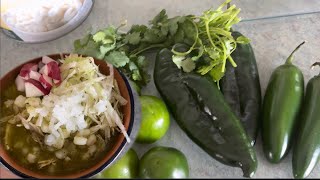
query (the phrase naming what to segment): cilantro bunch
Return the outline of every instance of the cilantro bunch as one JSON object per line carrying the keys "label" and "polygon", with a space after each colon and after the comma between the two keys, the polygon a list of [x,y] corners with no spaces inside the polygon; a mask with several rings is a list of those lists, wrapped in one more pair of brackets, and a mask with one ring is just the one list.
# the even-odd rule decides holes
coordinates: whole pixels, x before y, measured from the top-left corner
{"label": "cilantro bunch", "polygon": [[84,38],[76,40],[74,43],[74,48],[76,53],[94,57],[98,59],[105,60],[121,70],[124,73],[140,85],[144,85],[148,82],[149,76],[146,72],[146,66],[147,64],[144,56],[129,55],[128,44],[125,39],[125,34],[121,33],[117,30],[120,29],[110,26],[105,29],[100,30],[94,34],[87,34]]}
{"label": "cilantro bunch", "polygon": [[[127,33],[120,33],[118,30],[121,26],[117,28],[111,26],[92,34],[87,34],[84,38],[76,40],[74,43],[75,52],[105,60],[117,67],[139,85],[144,85],[149,81],[149,76],[146,72],[147,63],[143,53],[151,49],[170,48],[173,53],[173,62],[181,69],[186,72],[196,71],[202,75],[208,74],[208,72],[214,81],[218,81],[223,77],[227,60],[236,68],[236,64],[231,57],[231,53],[236,49],[237,43],[248,43],[250,40],[242,36],[234,39],[231,34],[231,27],[240,21],[238,15],[240,11],[234,4],[224,11],[223,8],[232,0],[227,0],[215,10],[211,9],[206,11],[200,16],[189,15],[185,16],[177,16],[169,19],[164,9],[149,22],[149,26],[143,25],[133,25]],[[187,45],[189,50],[182,52],[178,50],[181,45]]]}

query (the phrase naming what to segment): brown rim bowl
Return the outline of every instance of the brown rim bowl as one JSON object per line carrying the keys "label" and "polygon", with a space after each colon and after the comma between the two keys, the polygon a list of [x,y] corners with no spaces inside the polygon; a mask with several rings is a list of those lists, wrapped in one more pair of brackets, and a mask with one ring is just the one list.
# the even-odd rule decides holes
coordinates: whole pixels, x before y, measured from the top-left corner
{"label": "brown rim bowl", "polygon": [[[11,158],[4,148],[3,141],[0,141],[0,153],[1,157],[0,159],[1,163],[14,173],[19,176],[29,178],[85,178],[90,177],[98,173],[102,170],[110,165],[118,156],[124,148],[127,143],[128,143],[122,133],[119,133],[117,136],[112,148],[94,165],[83,170],[63,175],[56,176],[43,174],[36,172],[30,170],[22,166],[15,162],[13,158]],[[124,106],[122,106],[122,111],[124,115],[123,123],[127,132],[129,137],[132,129],[134,119],[133,116],[134,112],[133,97],[131,89],[129,83],[124,75],[115,68],[114,69],[114,76],[118,84],[121,95],[129,102]],[[16,67],[12,70],[3,76],[0,81],[0,92],[2,98],[2,92],[7,89],[8,86],[12,84],[19,73],[22,66],[27,63],[38,63],[43,57],[39,57],[28,61]],[[102,74],[109,75],[109,68],[105,62],[105,61],[95,59],[95,64],[99,66],[99,69]],[[47,55],[51,58],[57,60],[61,58],[61,54],[55,54],[51,55]],[[69,54],[63,54],[64,56]]]}

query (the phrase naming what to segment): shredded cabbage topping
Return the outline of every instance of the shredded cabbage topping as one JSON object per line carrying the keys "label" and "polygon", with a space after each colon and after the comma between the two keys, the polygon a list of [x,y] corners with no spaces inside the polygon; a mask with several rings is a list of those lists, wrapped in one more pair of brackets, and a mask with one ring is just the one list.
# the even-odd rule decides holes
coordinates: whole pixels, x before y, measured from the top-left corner
{"label": "shredded cabbage topping", "polygon": [[17,124],[17,126],[22,126],[36,134],[45,145],[60,149],[63,147],[64,143],[67,138],[71,139],[76,145],[86,145],[90,135],[100,133],[106,143],[116,131],[122,132],[129,143],[130,139],[123,124],[123,115],[120,110],[121,106],[126,104],[127,102],[121,95],[116,81],[114,78],[114,72],[112,64],[108,64],[110,71],[109,75],[107,76],[99,72],[99,68],[94,62],[93,57],[82,57],[74,54],[68,56],[61,60],[60,71],[61,69],[62,83],[58,86],[54,86],[49,94],[42,98],[35,97],[27,98],[21,95],[17,97],[15,101],[9,100],[6,104],[9,106],[17,106],[19,110],[15,115],[7,118],[8,122],[12,124]]}

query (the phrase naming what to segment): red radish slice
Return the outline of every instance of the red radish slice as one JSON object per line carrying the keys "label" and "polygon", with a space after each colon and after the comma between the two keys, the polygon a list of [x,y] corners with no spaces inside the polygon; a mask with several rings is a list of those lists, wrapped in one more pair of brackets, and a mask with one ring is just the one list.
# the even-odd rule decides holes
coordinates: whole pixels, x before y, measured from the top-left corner
{"label": "red radish slice", "polygon": [[39,71],[39,73],[47,75],[49,74],[49,70],[48,65],[44,65]]}
{"label": "red radish slice", "polygon": [[30,80],[26,80],[25,83],[26,97],[34,97],[41,96],[49,94],[50,91],[46,89],[42,86],[40,82],[33,79],[28,79]]}
{"label": "red radish slice", "polygon": [[42,63],[47,64],[51,62],[53,62],[58,63],[58,62],[47,56],[43,56],[42,59]]}
{"label": "red radish slice", "polygon": [[27,76],[21,78],[25,79],[23,80],[28,80],[29,78],[28,74]]}
{"label": "red radish slice", "polygon": [[24,65],[23,66],[20,71],[19,75],[23,78],[25,79],[29,79],[29,76],[28,76],[31,70],[32,71],[37,71],[38,67],[38,64],[34,63],[28,63]]}
{"label": "red radish slice", "polygon": [[61,81],[62,80],[57,80],[53,79],[54,84],[56,85],[60,85]]}
{"label": "red radish slice", "polygon": [[18,91],[20,91],[24,92],[25,90],[25,81],[19,74],[15,80],[15,83]]}
{"label": "red radish slice", "polygon": [[55,62],[51,62],[45,65],[48,66],[48,76],[52,78],[53,79],[57,80],[61,80],[60,69],[57,63]]}
{"label": "red radish slice", "polygon": [[41,74],[37,72],[33,71],[30,71],[29,76],[30,78],[35,80],[39,81],[40,77],[41,77]]}
{"label": "red radish slice", "polygon": [[[20,72],[15,81],[18,91],[26,91],[26,96],[28,97],[41,96],[49,94],[54,82],[55,85],[59,85],[61,82],[61,76],[60,72],[59,63],[51,58],[47,56],[43,56],[41,61],[38,63],[28,63],[22,66]],[[39,67],[39,72],[37,72]]]}
{"label": "red radish slice", "polygon": [[48,76],[43,74],[43,76],[42,74],[39,80],[43,87],[48,90],[51,90],[53,84],[52,80],[53,79]]}

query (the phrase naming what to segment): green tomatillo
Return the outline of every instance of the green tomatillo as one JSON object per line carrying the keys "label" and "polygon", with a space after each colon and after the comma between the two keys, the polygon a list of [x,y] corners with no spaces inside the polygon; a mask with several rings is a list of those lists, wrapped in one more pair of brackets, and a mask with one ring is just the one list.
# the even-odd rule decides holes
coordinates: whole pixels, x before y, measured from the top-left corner
{"label": "green tomatillo", "polygon": [[141,125],[136,141],[139,143],[152,143],[162,138],[166,133],[168,129],[170,124],[170,120],[169,113],[165,104],[162,100],[154,96],[140,96],[140,98],[142,113]]}
{"label": "green tomatillo", "polygon": [[137,154],[133,149],[129,149],[129,151],[122,157],[112,165],[98,174],[96,177],[97,178],[137,178],[138,174],[139,163],[139,159]]}
{"label": "green tomatillo", "polygon": [[147,152],[143,155],[140,162],[139,175],[140,178],[187,178],[189,175],[189,168],[187,160],[184,154],[180,151],[174,148],[170,147],[153,147]]}

